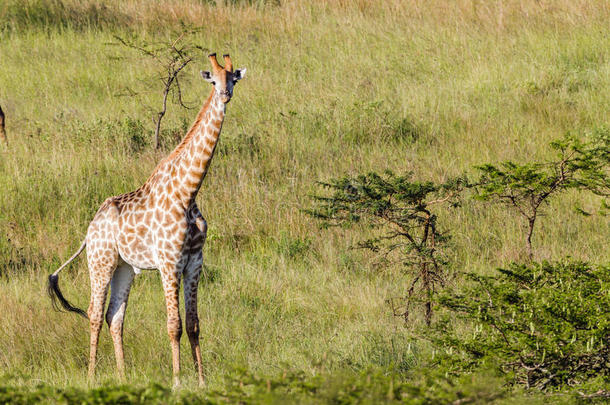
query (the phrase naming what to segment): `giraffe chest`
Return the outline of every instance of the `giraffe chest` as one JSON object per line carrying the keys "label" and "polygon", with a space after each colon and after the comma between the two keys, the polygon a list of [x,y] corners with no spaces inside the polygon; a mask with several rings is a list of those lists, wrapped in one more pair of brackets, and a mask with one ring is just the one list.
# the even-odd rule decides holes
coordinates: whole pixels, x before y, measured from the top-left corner
{"label": "giraffe chest", "polygon": [[160,211],[142,215],[126,216],[120,224],[120,234],[118,239],[119,253],[124,260],[135,267],[143,269],[158,268],[164,263],[177,262],[180,258],[188,233],[188,225],[185,213],[180,214],[171,210],[166,212]]}

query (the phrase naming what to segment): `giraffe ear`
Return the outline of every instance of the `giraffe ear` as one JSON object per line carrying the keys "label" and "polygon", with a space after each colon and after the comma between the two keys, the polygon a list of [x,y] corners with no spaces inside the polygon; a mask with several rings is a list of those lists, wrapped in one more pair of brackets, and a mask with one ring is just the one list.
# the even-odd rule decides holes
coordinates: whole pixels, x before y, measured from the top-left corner
{"label": "giraffe ear", "polygon": [[200,71],[200,73],[202,77],[205,81],[210,82],[212,83],[213,81],[211,73],[208,71]]}
{"label": "giraffe ear", "polygon": [[236,81],[240,80],[245,77],[246,70],[248,69],[244,68],[241,68],[243,69],[236,69],[233,73],[233,77],[235,81]]}

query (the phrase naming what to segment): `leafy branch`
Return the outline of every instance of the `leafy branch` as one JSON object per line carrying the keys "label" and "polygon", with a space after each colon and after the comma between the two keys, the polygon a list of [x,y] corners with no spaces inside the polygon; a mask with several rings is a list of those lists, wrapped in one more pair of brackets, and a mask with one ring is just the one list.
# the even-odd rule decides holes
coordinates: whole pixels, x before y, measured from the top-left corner
{"label": "leafy branch", "polygon": [[[610,278],[610,268],[606,265],[597,266],[581,262],[568,261],[556,263],[513,264],[492,276],[465,275],[472,282],[462,293],[447,293],[439,298],[440,305],[451,312],[446,315],[449,322],[437,324],[436,334],[428,334],[440,347],[451,348],[454,356],[464,356],[455,362],[460,370],[483,364],[496,364],[518,384],[543,390],[564,385],[576,386],[591,378],[610,378]],[[463,319],[473,326],[468,333],[458,336],[448,324],[457,318]]]}
{"label": "leafy branch", "polygon": [[568,189],[585,189],[603,196],[608,196],[610,181],[608,176],[610,135],[602,133],[589,142],[584,143],[573,137],[567,137],[562,140],[552,142],[549,146],[557,152],[555,158],[548,162],[539,162],[520,164],[508,160],[498,165],[487,164],[476,167],[481,174],[475,185],[478,192],[475,199],[496,201],[512,208],[527,222],[526,245],[529,259],[533,261],[532,235],[543,205],[556,195]]}
{"label": "leafy branch", "polygon": [[[398,257],[397,262],[412,273],[413,278],[400,304],[396,305],[393,299],[390,300],[394,314],[408,321],[411,303],[419,299],[423,303],[426,323],[430,324],[432,317],[432,298],[438,287],[443,285],[447,276],[446,267],[448,263],[442,254],[449,235],[439,229],[436,207],[446,204],[455,206],[459,204],[459,196],[465,185],[465,179],[455,179],[442,184],[427,182],[410,181],[410,174],[398,176],[387,170],[384,174],[371,173],[354,177],[346,177],[318,183],[322,188],[330,191],[331,195],[312,195],[316,207],[305,211],[310,215],[321,220],[324,226],[347,226],[360,222],[381,230],[379,235],[360,241],[358,247],[381,253],[385,261],[391,254]],[[423,294],[421,299],[416,297]]]}

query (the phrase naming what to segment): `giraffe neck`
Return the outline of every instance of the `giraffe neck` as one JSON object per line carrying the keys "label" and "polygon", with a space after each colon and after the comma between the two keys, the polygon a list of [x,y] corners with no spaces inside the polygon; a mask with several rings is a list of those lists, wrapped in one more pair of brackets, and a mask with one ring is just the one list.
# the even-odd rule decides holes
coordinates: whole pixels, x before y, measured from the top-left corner
{"label": "giraffe neck", "polygon": [[200,111],[195,122],[182,141],[168,158],[174,162],[170,165],[172,192],[170,198],[177,199],[181,206],[187,208],[193,203],[208,169],[218,141],[225,115],[225,105],[213,89],[205,104]]}

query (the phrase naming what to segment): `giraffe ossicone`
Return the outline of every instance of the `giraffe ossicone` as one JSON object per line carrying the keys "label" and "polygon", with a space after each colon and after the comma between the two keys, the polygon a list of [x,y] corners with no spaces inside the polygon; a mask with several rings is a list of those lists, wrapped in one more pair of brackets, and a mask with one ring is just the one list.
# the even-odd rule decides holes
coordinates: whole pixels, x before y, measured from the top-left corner
{"label": "giraffe ossicone", "polygon": [[[230,55],[224,55],[225,67],[219,65],[215,53],[208,55],[213,71],[201,72],[203,78],[213,85],[213,89],[184,138],[168,157],[161,161],[146,182],[135,191],[106,199],[96,213],[88,228],[86,237],[77,252],[55,272],[49,276],[48,290],[55,307],[78,313],[90,320],[90,346],[89,377],[94,378],[99,334],[103,324],[106,296],[110,286],[110,300],[105,316],[113,340],[119,377],[124,377],[123,324],[129,293],[134,277],[144,269],[156,269],[160,271],[167,306],[167,328],[171,343],[174,384],[179,385],[180,357],[179,341],[182,334],[182,323],[179,308],[180,281],[183,280],[186,328],[200,384],[204,383],[202,360],[199,342],[199,320],[197,310],[197,289],[202,267],[202,248],[206,240],[207,224],[196,204],[195,199],[207,172],[217,144],[225,116],[226,106],[233,94],[234,85],[244,77],[246,69],[233,69]],[[63,296],[58,285],[58,273],[79,255],[86,247],[92,297],[87,312],[72,306]]]}

